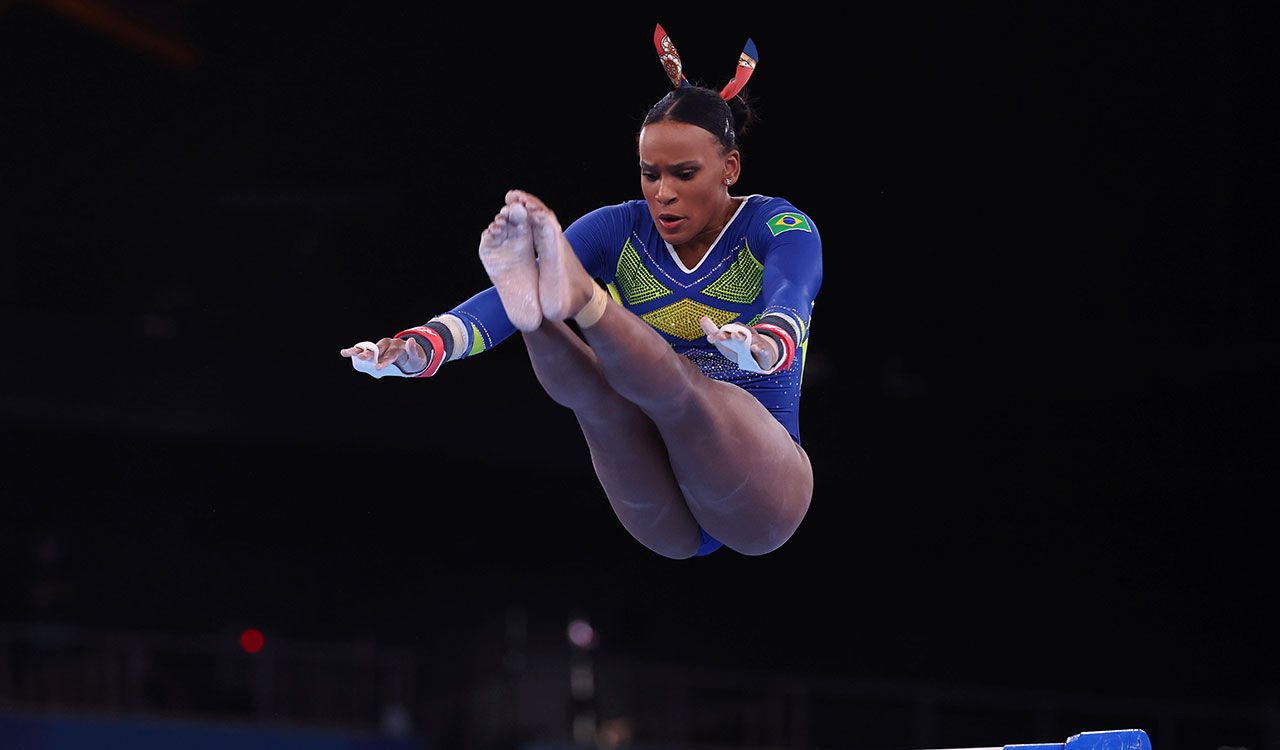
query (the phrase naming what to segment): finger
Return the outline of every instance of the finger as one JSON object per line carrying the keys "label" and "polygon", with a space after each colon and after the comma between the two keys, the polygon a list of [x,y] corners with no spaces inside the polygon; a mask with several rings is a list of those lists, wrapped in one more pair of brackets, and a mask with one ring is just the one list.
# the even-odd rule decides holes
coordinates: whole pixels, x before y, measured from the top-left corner
{"label": "finger", "polygon": [[718,328],[708,316],[702,316],[699,321],[700,324],[703,330],[709,337],[713,336],[719,332]]}
{"label": "finger", "polygon": [[[403,351],[404,364],[417,370],[424,359],[422,355],[423,350],[415,339],[407,339]],[[400,363],[401,358],[397,357],[395,362]]]}
{"label": "finger", "polygon": [[391,349],[383,356],[379,360],[374,369],[383,369],[394,362],[398,357],[399,352],[402,351],[402,347],[396,347],[398,348]]}
{"label": "finger", "polygon": [[[396,358],[403,347],[403,340],[382,339],[379,343],[379,348],[380,352],[375,369],[381,369]],[[384,340],[386,344],[384,348],[383,344]]]}

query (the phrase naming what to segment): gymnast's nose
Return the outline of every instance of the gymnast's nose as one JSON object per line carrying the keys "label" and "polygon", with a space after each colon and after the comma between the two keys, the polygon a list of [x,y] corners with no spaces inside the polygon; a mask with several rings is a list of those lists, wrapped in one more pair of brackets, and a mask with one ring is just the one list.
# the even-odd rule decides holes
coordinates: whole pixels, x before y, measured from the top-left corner
{"label": "gymnast's nose", "polygon": [[675,200],[676,196],[674,188],[670,179],[665,177],[660,177],[655,195],[655,199],[664,206]]}

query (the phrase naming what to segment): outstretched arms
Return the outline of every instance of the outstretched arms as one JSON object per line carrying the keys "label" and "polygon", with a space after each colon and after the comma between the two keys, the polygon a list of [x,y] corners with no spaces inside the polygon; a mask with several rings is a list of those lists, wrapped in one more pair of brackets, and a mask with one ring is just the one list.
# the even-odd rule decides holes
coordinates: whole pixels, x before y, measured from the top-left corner
{"label": "outstretched arms", "polygon": [[[341,350],[342,356],[353,358],[353,366],[376,377],[387,375],[422,377],[434,375],[445,362],[472,356],[488,350],[513,334],[517,329],[507,315],[496,288],[491,285],[455,307],[435,316],[422,325],[409,327],[391,337],[362,348],[358,345]],[[605,265],[605,249],[613,238],[627,231],[627,209],[623,203],[596,209],[574,221],[563,233],[586,270],[594,276],[602,275]],[[542,203],[539,199],[523,191],[513,190],[506,194],[506,202],[521,201]],[[392,362],[397,367],[386,370]]]}

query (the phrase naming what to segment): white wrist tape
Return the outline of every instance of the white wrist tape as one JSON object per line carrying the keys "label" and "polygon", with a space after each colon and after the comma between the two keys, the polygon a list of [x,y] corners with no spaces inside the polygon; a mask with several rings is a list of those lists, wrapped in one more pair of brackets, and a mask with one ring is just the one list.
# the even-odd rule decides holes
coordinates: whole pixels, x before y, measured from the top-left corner
{"label": "white wrist tape", "polygon": [[355,370],[364,372],[376,378],[388,376],[395,377],[412,377],[400,370],[398,366],[393,362],[380,370],[374,368],[378,357],[379,350],[375,342],[363,341],[354,345],[358,348],[371,351],[375,357],[369,360],[365,360],[353,355],[350,359]]}
{"label": "white wrist tape", "polygon": [[437,322],[443,324],[451,333],[453,344],[453,350],[445,353],[445,360],[450,361],[462,358],[469,350],[469,337],[467,327],[459,317],[447,313],[432,318],[428,323]]}
{"label": "white wrist tape", "polygon": [[760,366],[751,351],[751,345],[754,334],[752,330],[739,323],[730,323],[722,326],[721,330],[732,333],[746,333],[746,340],[740,340],[732,338],[725,341],[718,341],[712,342],[719,352],[729,360],[745,371],[764,374],[769,374],[777,369],[777,365],[781,360],[770,369],[765,369]]}

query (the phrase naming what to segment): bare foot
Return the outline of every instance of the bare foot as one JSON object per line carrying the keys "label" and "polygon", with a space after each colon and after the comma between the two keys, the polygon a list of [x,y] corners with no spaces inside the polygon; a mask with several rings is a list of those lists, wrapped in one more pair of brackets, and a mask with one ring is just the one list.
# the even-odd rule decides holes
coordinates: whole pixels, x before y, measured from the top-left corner
{"label": "bare foot", "polygon": [[572,317],[582,310],[591,299],[595,283],[583,267],[564,235],[554,213],[540,204],[530,203],[527,208],[538,259],[538,283],[542,314],[546,319],[561,320]]}
{"label": "bare foot", "polygon": [[507,315],[516,328],[523,332],[538,329],[543,319],[539,291],[539,275],[527,209],[521,203],[509,203],[502,208],[482,234],[478,253],[485,269],[496,288]]}

